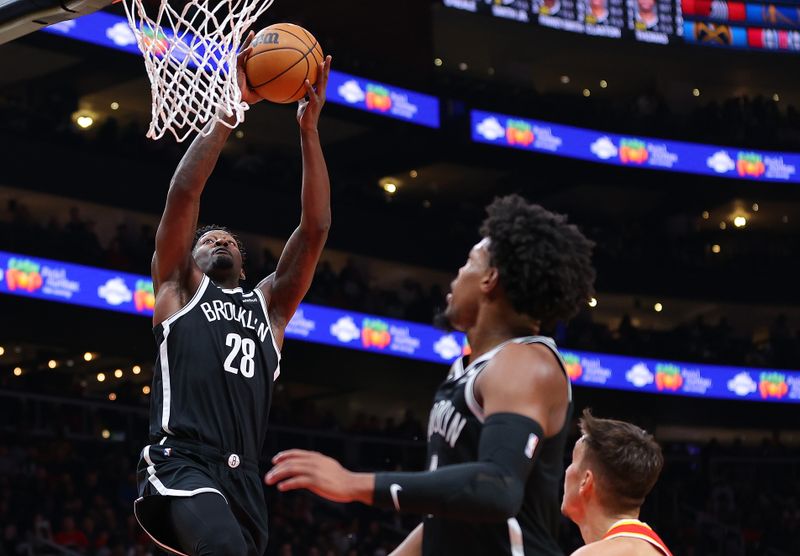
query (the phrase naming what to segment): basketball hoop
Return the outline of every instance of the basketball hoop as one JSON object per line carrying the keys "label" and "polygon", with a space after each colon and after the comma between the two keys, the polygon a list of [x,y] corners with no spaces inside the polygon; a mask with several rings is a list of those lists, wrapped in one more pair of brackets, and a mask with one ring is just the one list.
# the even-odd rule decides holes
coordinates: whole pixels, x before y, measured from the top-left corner
{"label": "basketball hoop", "polygon": [[[123,0],[125,11],[139,48],[144,56],[145,66],[151,83],[152,103],[152,115],[147,137],[155,140],[162,137],[169,130],[180,143],[194,131],[207,135],[212,127],[208,122],[219,121],[229,127],[234,127],[243,121],[248,105],[242,101],[236,74],[238,50],[246,31],[272,4],[273,0],[182,0],[177,8],[170,5],[170,0],[157,0],[158,6],[147,9],[148,0]],[[235,116],[235,122],[229,123],[217,117],[219,110],[228,117]]]}

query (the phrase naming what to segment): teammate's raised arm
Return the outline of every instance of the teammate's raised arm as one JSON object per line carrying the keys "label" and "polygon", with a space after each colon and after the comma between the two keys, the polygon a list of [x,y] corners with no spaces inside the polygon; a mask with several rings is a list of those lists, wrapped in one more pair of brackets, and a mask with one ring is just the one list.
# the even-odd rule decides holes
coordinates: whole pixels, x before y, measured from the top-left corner
{"label": "teammate's raised arm", "polygon": [[302,209],[300,223],[290,237],[280,257],[275,273],[262,281],[259,286],[267,298],[271,322],[278,346],[282,344],[283,331],[309,288],[331,224],[330,195],[330,183],[317,128],[320,112],[325,102],[327,85],[331,62],[329,55],[319,67],[320,78],[316,90],[306,81],[307,98],[299,102],[297,118],[300,129],[303,164],[303,176],[301,198]]}

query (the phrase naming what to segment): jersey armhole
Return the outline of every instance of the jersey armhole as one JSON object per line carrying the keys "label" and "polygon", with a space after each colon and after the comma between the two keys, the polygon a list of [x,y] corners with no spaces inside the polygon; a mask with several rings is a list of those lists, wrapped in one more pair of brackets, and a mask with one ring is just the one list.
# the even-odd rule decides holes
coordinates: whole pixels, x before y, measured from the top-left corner
{"label": "jersey armhole", "polygon": [[258,287],[253,290],[259,300],[263,312],[269,329],[270,338],[278,360],[278,364],[274,373],[273,381],[279,377],[280,373],[281,352],[276,342],[273,329],[269,315],[268,305],[267,304],[263,293]]}
{"label": "jersey armhole", "polygon": [[173,313],[153,328],[155,329],[160,325],[162,328],[167,327],[194,308],[202,297],[206,290],[210,281],[209,277],[207,275],[203,274],[200,285],[187,304],[183,307]]}
{"label": "jersey armhole", "polygon": [[[469,377],[465,386],[465,400],[467,405],[475,417],[482,423],[485,421],[485,413],[477,399],[474,392],[474,387],[477,376],[482,372],[486,365],[484,364],[481,368],[474,371]],[[560,354],[552,343],[552,340],[548,341],[538,337],[523,338],[528,341],[520,341],[512,343],[528,344],[526,345],[537,344],[545,346],[555,358],[561,369],[567,382],[568,403],[572,403],[573,399],[571,380],[568,374],[563,360]],[[484,362],[487,364],[491,357]],[[569,410],[567,414],[567,420],[569,417]]]}

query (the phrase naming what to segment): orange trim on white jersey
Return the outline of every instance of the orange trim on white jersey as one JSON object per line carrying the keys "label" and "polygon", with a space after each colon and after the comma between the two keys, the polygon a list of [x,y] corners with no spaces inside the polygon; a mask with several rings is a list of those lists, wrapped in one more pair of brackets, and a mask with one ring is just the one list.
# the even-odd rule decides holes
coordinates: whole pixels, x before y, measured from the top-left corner
{"label": "orange trim on white jersey", "polygon": [[636,519],[622,519],[613,524],[604,536],[602,540],[617,538],[635,538],[649,543],[666,556],[672,556],[672,554],[662,540],[649,525]]}

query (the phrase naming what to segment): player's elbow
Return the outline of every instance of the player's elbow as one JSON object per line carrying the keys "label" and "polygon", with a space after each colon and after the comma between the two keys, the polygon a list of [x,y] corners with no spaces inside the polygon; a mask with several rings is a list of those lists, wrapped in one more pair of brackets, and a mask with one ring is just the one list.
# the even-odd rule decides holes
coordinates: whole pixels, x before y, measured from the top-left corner
{"label": "player's elbow", "polygon": [[486,476],[479,478],[479,485],[477,489],[475,518],[481,521],[487,521],[491,522],[504,521],[519,514],[524,500],[524,486],[517,478],[501,474],[492,477]]}
{"label": "player's elbow", "polygon": [[507,486],[509,487],[499,492],[493,502],[490,509],[491,517],[497,521],[504,521],[518,515],[522,507],[524,496],[523,488],[516,480]]}
{"label": "player's elbow", "polygon": [[329,232],[331,224],[331,218],[329,214],[327,216],[311,219],[304,219],[300,227],[305,238],[309,240],[318,240],[325,241]]}

